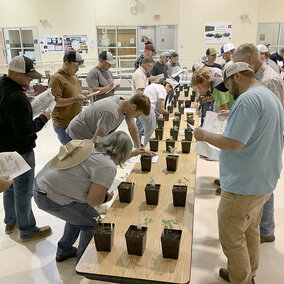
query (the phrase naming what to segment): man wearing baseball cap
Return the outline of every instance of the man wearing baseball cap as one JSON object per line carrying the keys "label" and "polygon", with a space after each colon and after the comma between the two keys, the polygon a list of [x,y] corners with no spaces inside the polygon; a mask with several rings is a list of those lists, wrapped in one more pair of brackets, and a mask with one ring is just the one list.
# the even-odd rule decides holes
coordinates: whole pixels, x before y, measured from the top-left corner
{"label": "man wearing baseball cap", "polygon": [[218,57],[222,57],[224,59],[225,63],[222,67],[224,67],[226,63],[227,63],[232,60],[232,56],[234,51],[235,51],[235,45],[234,47],[233,43],[228,43],[224,44],[221,48],[221,52],[218,56]]}
{"label": "man wearing baseball cap", "polygon": [[77,76],[75,75],[77,71],[81,68],[85,67],[84,61],[79,53],[74,51],[66,52],[63,58],[63,64],[61,68],[53,75],[51,77],[49,81],[49,85],[55,98],[56,106],[52,114],[53,127],[57,135],[60,142],[64,145],[68,143],[71,139],[65,132],[70,122],[75,116],[81,112],[82,108],[82,103],[88,99],[82,92],[80,83]]}
{"label": "man wearing baseball cap", "polygon": [[252,68],[246,62],[237,62],[229,66],[224,72],[224,81],[225,85],[236,100],[230,112],[225,130],[222,134],[211,133],[200,128],[195,129],[194,134],[197,141],[205,141],[221,149],[220,158],[220,179],[222,191],[218,212],[219,239],[224,253],[228,259],[226,268],[220,269],[219,274],[223,279],[232,283],[253,283],[259,261],[259,248],[260,238],[259,227],[263,205],[270,197],[277,184],[282,167],[283,133],[283,108],[276,96],[267,88],[259,83]]}
{"label": "man wearing baseball cap", "polygon": [[31,205],[32,191],[34,175],[35,161],[33,148],[35,148],[36,133],[41,130],[50,118],[50,112],[46,111],[33,120],[33,115],[31,105],[24,92],[24,88],[28,88],[32,80],[41,78],[42,75],[35,70],[33,61],[25,56],[15,56],[8,65],[8,75],[4,75],[0,80],[0,152],[10,152],[14,151],[18,152],[29,165],[31,169],[18,177],[14,178],[14,182],[3,195],[3,200],[5,215],[4,221],[6,234],[12,233],[17,226],[19,230],[20,240],[24,242],[45,237],[51,234],[51,228],[48,226],[37,228]]}
{"label": "man wearing baseball cap", "polygon": [[213,48],[208,48],[206,51],[207,61],[204,65],[209,67],[213,67],[218,68],[222,70],[222,68],[220,64],[216,63],[215,63],[217,55],[217,53],[215,49]]}
{"label": "man wearing baseball cap", "polygon": [[262,63],[265,63],[269,66],[276,72],[279,74],[281,73],[280,68],[274,61],[269,58],[270,54],[267,46],[263,44],[260,44],[256,46],[259,52],[259,56]]}
{"label": "man wearing baseball cap", "polygon": [[89,89],[93,92],[100,91],[100,93],[99,93],[93,97],[95,102],[96,101],[114,95],[114,91],[118,89],[121,86],[118,86],[114,89],[112,89],[114,85],[113,81],[114,81],[112,73],[109,70],[112,64],[115,64],[112,53],[108,51],[104,51],[99,54],[99,64],[91,70],[89,72],[86,79]]}

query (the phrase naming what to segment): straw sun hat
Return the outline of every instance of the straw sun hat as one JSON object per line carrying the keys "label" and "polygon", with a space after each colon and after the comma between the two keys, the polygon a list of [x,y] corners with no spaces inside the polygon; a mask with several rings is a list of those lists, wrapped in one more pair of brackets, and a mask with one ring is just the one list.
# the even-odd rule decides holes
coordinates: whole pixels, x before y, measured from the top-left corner
{"label": "straw sun hat", "polygon": [[68,169],[73,167],[79,164],[88,158],[93,151],[94,147],[94,144],[92,140],[84,139],[86,140],[72,140],[65,145],[60,147],[60,151],[59,152],[50,162],[50,166],[55,169],[62,170]]}

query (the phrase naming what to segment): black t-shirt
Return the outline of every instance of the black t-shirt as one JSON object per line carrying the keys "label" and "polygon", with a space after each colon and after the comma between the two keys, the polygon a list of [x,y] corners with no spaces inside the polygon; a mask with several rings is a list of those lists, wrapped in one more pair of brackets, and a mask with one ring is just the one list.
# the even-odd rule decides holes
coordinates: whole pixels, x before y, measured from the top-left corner
{"label": "black t-shirt", "polygon": [[222,70],[222,66],[220,64],[216,63],[213,64],[215,65],[211,65],[205,64],[203,65],[209,67],[214,67]]}
{"label": "black t-shirt", "polygon": [[276,53],[270,55],[269,58],[275,62],[277,64],[278,64],[277,61],[282,61],[282,68],[284,68],[284,58],[282,57],[276,52]]}
{"label": "black t-shirt", "polygon": [[161,74],[163,74],[165,78],[168,78],[168,66],[166,64],[162,64],[158,61],[157,61],[154,66],[151,72],[151,75],[155,76]]}

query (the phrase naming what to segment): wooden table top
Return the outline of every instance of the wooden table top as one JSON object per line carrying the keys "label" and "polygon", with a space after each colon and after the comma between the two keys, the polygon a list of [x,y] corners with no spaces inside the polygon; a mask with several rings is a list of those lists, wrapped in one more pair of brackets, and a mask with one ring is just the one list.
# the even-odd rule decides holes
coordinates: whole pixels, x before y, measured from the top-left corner
{"label": "wooden table top", "polygon": [[[194,205],[194,195],[196,172],[196,155],[193,150],[195,145],[195,141],[192,142],[190,154],[181,154],[181,141],[185,136],[179,136],[176,144],[177,150],[175,154],[179,155],[178,167],[176,172],[167,172],[166,165],[165,139],[170,137],[169,130],[172,126],[171,118],[165,125],[164,130],[164,139],[159,142],[158,163],[152,163],[152,168],[150,172],[142,172],[140,163],[136,164],[133,169],[127,180],[135,183],[134,192],[134,198],[130,204],[120,202],[118,196],[107,213],[103,221],[107,223],[115,223],[114,236],[114,243],[111,252],[97,252],[93,239],[90,243],[84,254],[76,267],[76,272],[88,278],[120,283],[190,283],[190,277],[192,238]],[[162,219],[172,219],[178,222],[175,229],[182,229],[182,235],[178,260],[168,259],[162,257],[161,239],[162,229]],[[145,217],[151,218],[154,222],[147,224],[148,230],[147,235],[146,248],[142,256],[128,255],[126,246],[125,233],[130,225],[136,225],[137,217],[143,221]],[[189,179],[186,203],[186,207],[174,207],[172,197],[172,187],[178,180],[184,177]],[[156,183],[161,185],[158,205],[146,205],[144,188],[152,176]],[[186,114],[182,114],[180,131],[186,128]],[[182,96],[181,99],[187,99]],[[195,118],[197,124],[197,116]]]}

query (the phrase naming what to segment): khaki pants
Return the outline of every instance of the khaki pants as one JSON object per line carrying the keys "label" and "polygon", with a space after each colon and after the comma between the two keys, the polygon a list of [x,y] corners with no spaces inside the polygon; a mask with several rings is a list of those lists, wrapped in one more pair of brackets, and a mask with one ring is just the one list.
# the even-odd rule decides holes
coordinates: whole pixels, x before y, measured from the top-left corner
{"label": "khaki pants", "polygon": [[228,192],[222,191],[220,203],[219,202],[218,215],[219,238],[223,251],[227,258],[227,266],[230,278],[231,284],[251,284],[252,279],[255,275],[259,262],[259,251],[260,239],[259,226],[262,213],[262,209],[264,204],[269,198],[271,194],[259,195],[241,195],[233,194]]}

